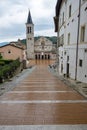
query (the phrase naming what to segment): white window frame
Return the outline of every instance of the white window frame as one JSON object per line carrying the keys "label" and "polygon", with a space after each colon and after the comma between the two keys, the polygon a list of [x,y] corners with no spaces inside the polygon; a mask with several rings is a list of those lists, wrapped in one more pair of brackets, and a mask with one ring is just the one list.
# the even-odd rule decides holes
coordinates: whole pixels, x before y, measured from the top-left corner
{"label": "white window frame", "polygon": [[72,11],[72,5],[70,3],[69,8],[69,19],[71,17]]}
{"label": "white window frame", "polygon": [[82,42],[85,42],[85,25],[83,26],[81,26],[81,34],[80,39],[81,37],[80,41]]}
{"label": "white window frame", "polygon": [[71,36],[69,31],[68,35],[68,39],[67,40],[69,46],[70,44],[70,38]]}

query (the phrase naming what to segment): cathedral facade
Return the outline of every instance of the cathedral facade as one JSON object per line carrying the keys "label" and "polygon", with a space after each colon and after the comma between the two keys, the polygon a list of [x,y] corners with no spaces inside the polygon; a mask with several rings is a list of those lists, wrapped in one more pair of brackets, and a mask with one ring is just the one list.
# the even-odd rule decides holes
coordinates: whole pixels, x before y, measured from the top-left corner
{"label": "cathedral facade", "polygon": [[51,41],[47,38],[43,37],[43,36],[39,38],[39,39],[35,41],[34,38],[34,26],[31,15],[30,10],[29,12],[26,25],[26,41],[27,55],[27,59],[40,59],[38,60],[43,59],[56,59],[56,48],[54,44],[51,42],[53,41]]}
{"label": "cathedral facade", "polygon": [[55,51],[56,53],[55,46],[56,45],[53,45],[52,41],[51,41],[48,39],[44,37],[40,37],[34,44],[34,49],[35,59],[56,59],[56,54]]}

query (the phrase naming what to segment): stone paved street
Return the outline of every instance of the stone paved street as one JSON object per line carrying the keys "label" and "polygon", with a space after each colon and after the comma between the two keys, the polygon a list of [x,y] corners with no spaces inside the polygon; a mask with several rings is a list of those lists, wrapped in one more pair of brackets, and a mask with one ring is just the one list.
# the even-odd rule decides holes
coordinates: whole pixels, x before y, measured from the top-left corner
{"label": "stone paved street", "polygon": [[[86,130],[87,126],[87,100],[71,88],[66,85],[55,76],[50,73],[48,69],[48,65],[53,63],[53,61],[46,61],[42,60],[44,61],[33,61],[32,64],[36,65],[36,67],[31,74],[30,74],[25,78],[12,90],[6,93],[0,97],[0,128],[3,130],[7,128],[11,130],[12,126],[27,125],[36,125],[40,125],[41,126],[36,126],[36,130],[47,130],[47,128],[51,127],[50,129],[51,130],[58,130],[58,128],[61,130],[70,130],[71,126],[68,125],[75,125],[73,126],[72,126],[72,130]],[[27,126],[24,128],[21,126],[21,130],[34,130],[33,126],[29,129],[29,126]],[[52,128],[51,126],[48,127],[44,126],[42,129],[42,125],[53,125]],[[67,125],[65,126],[63,128],[63,125]],[[7,126],[8,124],[8,127],[4,127]]]}

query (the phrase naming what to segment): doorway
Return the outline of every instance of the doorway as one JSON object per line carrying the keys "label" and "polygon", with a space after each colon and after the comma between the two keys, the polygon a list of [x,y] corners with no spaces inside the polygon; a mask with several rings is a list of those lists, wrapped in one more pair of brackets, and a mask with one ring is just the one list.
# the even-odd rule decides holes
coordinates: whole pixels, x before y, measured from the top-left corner
{"label": "doorway", "polygon": [[40,59],[40,53],[38,56],[38,59]]}
{"label": "doorway", "polygon": [[44,55],[42,55],[42,61],[44,59]]}
{"label": "doorway", "polygon": [[69,79],[69,63],[67,63],[67,76]]}
{"label": "doorway", "polygon": [[37,59],[37,55],[35,55],[35,59]]}
{"label": "doorway", "polygon": [[48,59],[50,59],[50,55],[48,55]]}
{"label": "doorway", "polygon": [[47,59],[47,55],[45,53],[45,59]]}

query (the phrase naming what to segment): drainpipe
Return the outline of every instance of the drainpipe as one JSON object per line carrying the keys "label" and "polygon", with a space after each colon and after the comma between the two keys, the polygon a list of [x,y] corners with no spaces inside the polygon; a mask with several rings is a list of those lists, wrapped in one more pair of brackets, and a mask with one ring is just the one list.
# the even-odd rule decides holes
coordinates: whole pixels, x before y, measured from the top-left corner
{"label": "drainpipe", "polygon": [[75,76],[75,80],[77,80],[77,75],[78,63],[78,51],[79,39],[80,27],[80,23],[81,11],[81,0],[79,0],[79,9],[78,22],[78,26],[77,39],[76,52],[76,63]]}

